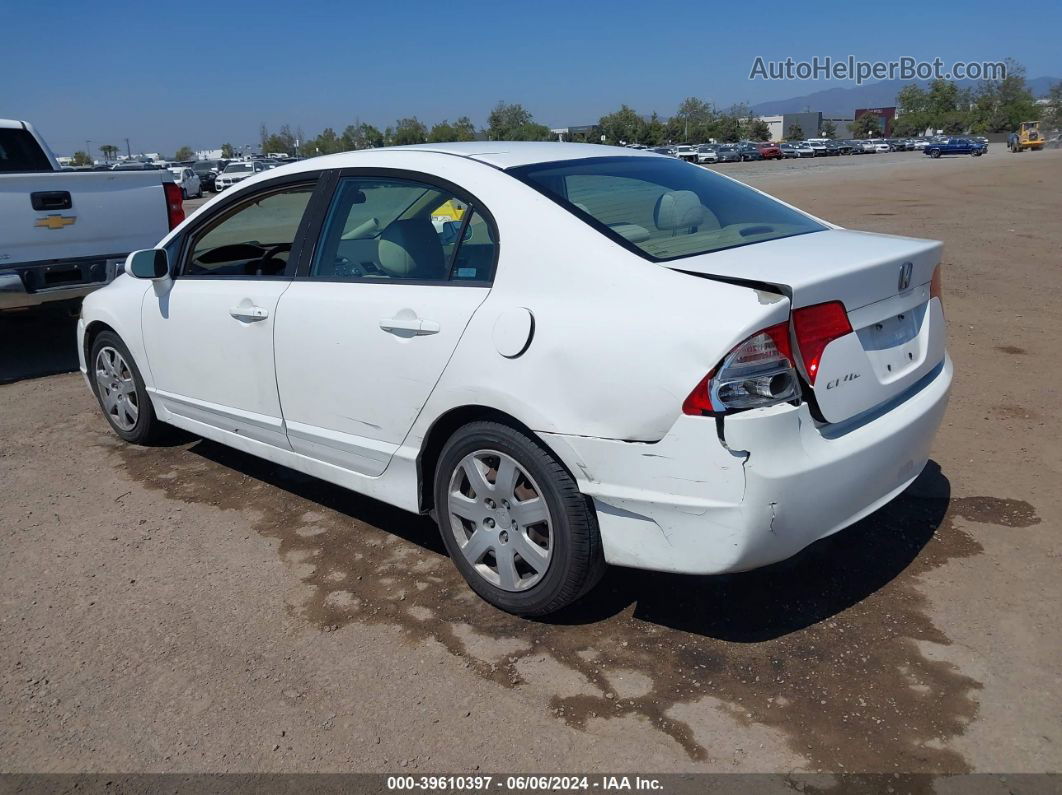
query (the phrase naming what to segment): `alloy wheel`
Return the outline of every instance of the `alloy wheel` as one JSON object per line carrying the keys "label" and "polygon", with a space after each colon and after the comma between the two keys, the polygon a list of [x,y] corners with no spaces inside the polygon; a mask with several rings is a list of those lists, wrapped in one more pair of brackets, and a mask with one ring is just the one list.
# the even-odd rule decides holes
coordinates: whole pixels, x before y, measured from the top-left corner
{"label": "alloy wheel", "polygon": [[120,352],[113,347],[107,346],[100,349],[97,355],[95,365],[95,377],[101,404],[105,412],[116,427],[124,431],[131,431],[136,425],[140,409],[133,372]]}

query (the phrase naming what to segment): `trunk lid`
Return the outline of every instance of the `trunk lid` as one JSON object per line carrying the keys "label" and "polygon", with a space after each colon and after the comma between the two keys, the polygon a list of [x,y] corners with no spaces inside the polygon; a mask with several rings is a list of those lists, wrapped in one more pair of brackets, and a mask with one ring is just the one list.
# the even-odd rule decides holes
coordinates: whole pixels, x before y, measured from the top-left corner
{"label": "trunk lid", "polygon": [[[842,301],[853,331],[829,342],[823,350],[815,376],[811,379],[803,361],[797,361],[804,379],[812,385],[815,401],[826,422],[839,422],[879,406],[913,386],[942,362],[945,354],[945,329],[941,302],[930,297],[930,283],[941,254],[940,242],[839,229],[831,229],[673,261],[669,266],[677,270],[732,281],[773,286],[789,297],[794,310],[834,301]],[[794,339],[794,350],[799,352],[799,340]]]}

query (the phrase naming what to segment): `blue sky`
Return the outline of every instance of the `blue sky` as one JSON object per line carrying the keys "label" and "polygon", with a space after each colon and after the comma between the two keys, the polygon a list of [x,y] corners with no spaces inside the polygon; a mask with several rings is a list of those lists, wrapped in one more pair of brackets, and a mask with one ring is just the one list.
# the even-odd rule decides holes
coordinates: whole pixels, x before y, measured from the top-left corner
{"label": "blue sky", "polygon": [[499,100],[524,103],[539,121],[551,126],[590,123],[624,102],[645,113],[671,114],[684,97],[697,96],[722,105],[784,98],[847,84],[821,81],[766,82],[747,79],[755,57],[809,59],[814,55],[890,61],[905,55],[946,61],[1019,59],[1030,77],[1062,75],[1062,60],[1056,34],[1062,27],[1062,3],[1041,3],[1034,13],[1007,13],[1005,3],[963,0],[961,18],[934,17],[932,8],[953,9],[955,4],[926,2],[892,3],[732,4],[741,11],[734,15],[721,4],[681,2],[508,2],[335,2],[312,0],[271,4],[270,0],[149,4],[112,0],[103,4],[58,0],[48,3],[0,0],[0,115],[33,121],[58,153],[84,147],[84,140],[121,145],[128,136],[134,150],[172,152],[179,144],[200,148],[257,142],[259,124],[298,126],[312,136],[328,125],[338,130],[358,119],[383,126],[410,114],[427,123],[468,114],[479,125]]}

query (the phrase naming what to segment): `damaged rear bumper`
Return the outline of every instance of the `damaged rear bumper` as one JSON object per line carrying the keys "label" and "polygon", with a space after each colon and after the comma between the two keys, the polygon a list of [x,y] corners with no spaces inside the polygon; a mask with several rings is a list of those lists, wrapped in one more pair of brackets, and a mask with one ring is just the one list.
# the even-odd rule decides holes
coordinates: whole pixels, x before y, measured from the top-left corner
{"label": "damaged rear bumper", "polygon": [[923,469],[946,407],[952,376],[952,363],[947,359],[909,392],[871,414],[848,423],[822,427],[814,421],[807,404],[778,406],[729,416],[720,424],[707,418],[681,416],[664,439],[651,444],[542,433],[577,476],[581,490],[594,499],[607,562],[618,565],[673,572],[707,574],[747,570],[777,562],[869,515],[903,491]]}

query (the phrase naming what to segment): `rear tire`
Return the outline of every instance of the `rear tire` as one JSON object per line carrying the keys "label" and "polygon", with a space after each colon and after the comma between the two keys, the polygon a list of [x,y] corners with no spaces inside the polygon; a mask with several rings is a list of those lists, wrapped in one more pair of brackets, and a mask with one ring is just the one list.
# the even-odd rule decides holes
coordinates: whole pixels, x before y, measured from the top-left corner
{"label": "rear tire", "polygon": [[596,515],[564,466],[543,445],[514,428],[496,422],[473,422],[457,430],[445,444],[436,467],[434,497],[438,525],[450,557],[471,588],[486,601],[504,611],[528,617],[544,616],[566,607],[593,588],[603,575],[605,566]]}
{"label": "rear tire", "polygon": [[164,426],[156,417],[141,375],[127,347],[118,335],[110,331],[103,331],[93,341],[87,363],[89,379],[102,411],[113,431],[126,441],[136,444],[147,444],[158,438]]}
{"label": "rear tire", "polygon": [[935,149],[930,151],[930,157],[935,159],[940,158],[941,154],[940,150]]}

